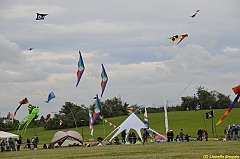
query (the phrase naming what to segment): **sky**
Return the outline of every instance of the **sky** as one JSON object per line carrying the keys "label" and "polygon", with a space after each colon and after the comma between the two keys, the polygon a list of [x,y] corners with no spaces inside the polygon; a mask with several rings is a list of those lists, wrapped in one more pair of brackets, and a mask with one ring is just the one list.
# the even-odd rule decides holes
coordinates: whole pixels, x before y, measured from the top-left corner
{"label": "sky", "polygon": [[[23,98],[27,97],[31,104],[40,107],[39,115],[45,116],[49,113],[53,114],[58,112],[64,104],[64,99],[79,105],[83,104],[88,107],[95,102],[93,98],[96,94],[101,94],[101,65],[103,63],[109,79],[101,101],[117,97],[131,105],[135,104],[146,107],[158,107],[163,106],[164,100],[169,101],[169,105],[181,104],[181,96],[193,96],[199,86],[203,86],[205,90],[211,91],[215,90],[226,95],[230,95],[231,101],[235,96],[231,89],[240,83],[239,63],[240,59],[240,24],[239,11],[240,1],[236,0],[210,0],[193,1],[189,0],[178,1],[174,0],[123,0],[119,1],[107,0],[90,0],[86,1],[78,0],[59,1],[55,0],[43,0],[39,1],[25,0],[20,1],[14,0],[1,0],[0,5],[0,99],[0,117],[6,116],[8,112],[13,113]],[[85,70],[77,89],[76,82],[77,63],[79,58],[79,51],[81,51],[85,66]],[[189,34],[180,44],[166,47],[170,41],[169,36]],[[15,118],[19,120],[28,114],[27,105],[22,105]],[[45,95],[52,91],[58,96],[49,103],[43,102],[48,99]],[[44,20],[36,20],[36,13],[48,13]],[[189,17],[199,9],[201,11],[193,18]],[[30,51],[31,47],[35,48]]]}

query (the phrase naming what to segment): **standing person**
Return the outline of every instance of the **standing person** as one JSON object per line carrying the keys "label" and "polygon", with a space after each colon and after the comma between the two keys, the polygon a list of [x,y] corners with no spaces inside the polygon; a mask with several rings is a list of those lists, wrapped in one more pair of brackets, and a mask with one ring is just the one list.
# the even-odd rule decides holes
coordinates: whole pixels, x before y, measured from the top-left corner
{"label": "standing person", "polygon": [[32,148],[30,149],[34,149],[35,147],[35,138],[32,138],[31,143],[32,141]]}
{"label": "standing person", "polygon": [[172,130],[170,130],[170,141],[173,141],[174,135],[174,134]]}
{"label": "standing person", "polygon": [[198,137],[198,140],[201,141],[202,141],[203,134],[203,130],[200,128],[197,133]]}
{"label": "standing person", "polygon": [[167,142],[170,142],[171,137],[171,133],[170,130],[168,130],[167,135]]}
{"label": "standing person", "polygon": [[27,137],[26,141],[27,147],[30,151],[31,147],[31,143],[29,139]]}
{"label": "standing person", "polygon": [[37,148],[37,146],[39,142],[39,138],[37,137],[35,137],[35,147],[33,148]]}
{"label": "standing person", "polygon": [[208,134],[207,130],[203,130],[205,141],[208,141]]}
{"label": "standing person", "polygon": [[225,140],[227,140],[228,136],[228,130],[227,126],[224,130]]}
{"label": "standing person", "polygon": [[15,151],[15,146],[14,142],[10,136],[9,141],[10,152],[11,151]]}
{"label": "standing person", "polygon": [[181,129],[179,134],[181,142],[182,141],[183,143],[183,135],[184,137],[183,129]]}
{"label": "standing person", "polygon": [[126,139],[126,133],[124,129],[121,134],[122,139],[122,143],[124,143],[125,145]]}
{"label": "standing person", "polygon": [[5,141],[4,140],[0,138],[0,142],[1,152],[4,152],[5,150]]}
{"label": "standing person", "polygon": [[149,130],[146,128],[144,128],[143,137],[143,146],[146,141],[147,143],[147,141],[149,134]]}
{"label": "standing person", "polygon": [[6,142],[6,151],[9,151],[10,150],[9,139],[7,137]]}

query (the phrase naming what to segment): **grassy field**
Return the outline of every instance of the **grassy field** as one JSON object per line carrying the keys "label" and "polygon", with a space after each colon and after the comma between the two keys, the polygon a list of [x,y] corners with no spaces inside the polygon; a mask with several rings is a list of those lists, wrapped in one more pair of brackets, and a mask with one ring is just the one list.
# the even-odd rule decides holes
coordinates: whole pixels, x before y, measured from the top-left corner
{"label": "grassy field", "polygon": [[222,155],[225,159],[226,155],[233,157],[240,157],[239,147],[240,141],[203,141],[201,142],[183,142],[179,143],[175,142],[167,143],[169,142],[155,144],[149,143],[146,145],[110,145],[95,147],[81,147],[83,146],[76,147],[72,147],[38,150],[32,150],[12,152],[8,152],[0,153],[0,158],[13,159],[31,159],[35,158],[42,159],[68,159],[91,158],[95,159],[99,158],[108,159],[119,158],[129,158],[133,159],[138,158],[138,159],[155,158],[161,159],[162,158],[166,159],[171,158],[184,158],[193,159],[203,158],[205,154],[209,158],[213,158],[214,156],[218,156]]}
{"label": "grassy field", "polygon": [[[183,111],[169,112],[168,115],[169,125],[169,129],[173,130],[175,137],[179,132],[182,127],[185,134],[187,133],[191,135],[194,140],[197,136],[197,131],[199,128],[206,129],[209,133],[209,138],[214,138],[218,136],[223,136],[223,131],[227,125],[235,123],[236,124],[240,124],[240,120],[239,116],[240,112],[240,108],[235,108],[225,119],[220,125],[216,126],[215,127],[215,123],[221,118],[221,116],[225,113],[226,109],[222,109],[214,110],[215,116],[213,120],[214,124],[213,125],[214,130],[214,134],[212,134],[212,119],[206,119],[205,114],[209,110],[189,111]],[[108,134],[114,130],[113,126],[109,126],[109,122],[117,126],[119,126],[128,116],[120,116],[122,117],[108,118],[108,123],[102,124],[94,125],[94,138],[101,137],[105,138]],[[34,130],[36,134],[40,139],[40,143],[49,143],[52,137],[58,130],[46,130],[42,127],[34,129],[28,129],[24,137],[32,138],[34,135]],[[150,127],[155,128],[157,132],[161,134],[165,134],[165,128],[164,113],[149,113],[148,115]],[[81,135],[83,131],[84,140],[87,141],[91,138],[89,129],[88,125],[83,127],[73,128],[69,128],[69,130],[77,130]],[[137,115],[143,122],[143,114],[137,114]],[[13,133],[17,133],[14,130]],[[120,134],[118,137],[121,138]]]}
{"label": "grassy field", "polygon": [[[203,155],[209,155],[208,157],[213,157],[211,155],[240,155],[239,148],[240,150],[240,141],[215,141],[215,138],[219,136],[223,136],[223,130],[228,125],[236,124],[240,124],[240,120],[239,116],[240,112],[240,108],[235,108],[221,124],[215,127],[215,124],[226,111],[226,109],[213,110],[215,114],[214,123],[214,134],[211,133],[212,129],[212,119],[205,119],[205,113],[211,110],[189,111],[168,112],[169,128],[173,130],[175,137],[179,132],[182,127],[185,134],[190,134],[192,139],[196,139],[197,135],[197,131],[199,128],[208,129],[210,141],[199,142],[167,143],[157,143],[159,144],[150,143],[147,145],[109,145],[98,147],[78,147],[58,148],[50,150],[38,150],[24,151],[4,153],[0,153],[0,158],[33,158],[34,155],[38,158],[59,158],[57,159],[66,158],[99,158],[97,157],[106,158],[176,158],[203,158]],[[121,124],[128,116],[120,116],[122,117],[108,118],[108,123],[102,124],[94,125],[94,138],[101,137],[105,138],[109,133],[113,131],[113,126],[109,126],[109,122],[117,126]],[[44,130],[42,126],[35,129],[28,129],[23,139],[27,137],[31,139],[34,135],[34,131],[40,140],[40,148],[44,143],[48,144],[53,136],[58,130]],[[148,115],[150,127],[153,128],[161,134],[165,134],[164,113],[153,113]],[[88,125],[87,127],[69,128],[69,130],[75,130],[82,134],[83,133],[85,144],[91,138]],[[143,114],[137,114],[137,115],[143,122]],[[121,139],[121,135],[117,136]]]}

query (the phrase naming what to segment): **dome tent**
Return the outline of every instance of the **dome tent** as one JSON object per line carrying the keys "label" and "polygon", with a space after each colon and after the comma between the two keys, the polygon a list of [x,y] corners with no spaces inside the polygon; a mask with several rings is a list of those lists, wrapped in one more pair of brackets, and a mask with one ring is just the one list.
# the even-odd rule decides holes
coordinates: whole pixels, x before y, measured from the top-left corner
{"label": "dome tent", "polygon": [[70,130],[61,130],[63,131],[59,131],[55,133],[51,141],[51,144],[57,146],[67,146],[78,145],[82,145],[83,143],[83,139],[81,135],[76,131]]}

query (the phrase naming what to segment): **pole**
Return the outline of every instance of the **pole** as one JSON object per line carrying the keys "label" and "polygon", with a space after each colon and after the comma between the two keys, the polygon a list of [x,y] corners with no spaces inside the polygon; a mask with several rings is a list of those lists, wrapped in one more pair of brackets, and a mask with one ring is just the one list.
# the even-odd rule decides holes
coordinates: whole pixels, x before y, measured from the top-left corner
{"label": "pole", "polygon": [[82,131],[82,135],[83,141],[84,143],[84,139],[83,130],[83,124],[84,120],[81,120]]}

